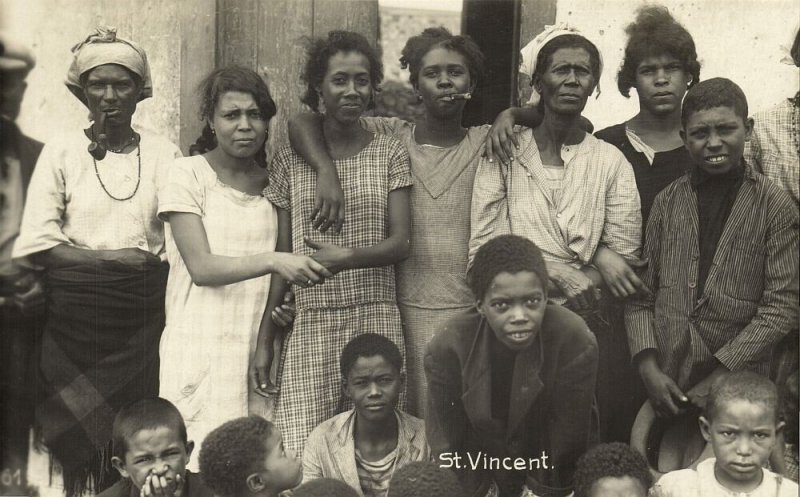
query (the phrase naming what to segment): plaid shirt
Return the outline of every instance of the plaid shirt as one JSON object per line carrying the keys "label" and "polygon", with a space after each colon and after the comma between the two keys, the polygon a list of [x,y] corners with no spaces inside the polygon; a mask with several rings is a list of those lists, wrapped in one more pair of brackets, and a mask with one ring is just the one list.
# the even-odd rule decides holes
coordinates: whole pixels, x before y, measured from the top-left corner
{"label": "plaid shirt", "polygon": [[[354,156],[335,162],[347,205],[345,222],[341,233],[337,234],[330,230],[323,234],[313,229],[311,221],[317,177],[312,168],[290,147],[284,147],[278,152],[271,166],[269,186],[264,190],[264,196],[280,208],[292,211],[292,244],[294,253],[311,256],[315,251],[304,244],[304,236],[319,242],[331,243],[346,247],[366,247],[378,244],[389,236],[388,215],[388,195],[391,191],[412,185],[408,154],[399,140],[378,133],[364,149]],[[394,266],[343,270],[322,285],[296,290],[297,309],[341,307],[370,302],[396,302]]]}
{"label": "plaid shirt", "polygon": [[564,161],[564,175],[559,198],[554,198],[547,186],[544,168],[532,130],[526,129],[519,134],[520,152],[509,168],[482,159],[477,171],[473,192],[471,214],[472,223],[469,255],[471,261],[480,246],[493,237],[507,233],[519,234],[533,241],[542,251],[545,261],[568,263],[577,268],[591,263],[598,244],[602,243],[627,259],[637,258],[641,242],[641,217],[639,196],[632,167],[617,148],[588,134],[580,144],[561,147]]}
{"label": "plaid shirt", "polygon": [[654,299],[637,298],[629,302],[626,308],[625,319],[632,357],[645,349],[657,349],[663,371],[675,380],[681,388],[689,388],[701,380],[719,363],[731,370],[749,369],[767,375],[772,347],[797,324],[798,278],[798,210],[786,193],[747,166],[744,180],[722,233],[702,295],[697,290],[699,259],[698,224],[698,202],[688,174],[675,181],[657,196],[649,219],[643,257],[650,262],[642,276],[644,283],[656,292]]}
{"label": "plaid shirt", "polygon": [[800,98],[796,97],[792,99],[786,99],[769,110],[758,113],[754,116],[755,123],[752,138],[745,150],[745,159],[757,170],[765,175],[787,191],[796,204],[800,204],[800,153],[798,149],[800,141],[800,131],[797,126],[800,121]]}

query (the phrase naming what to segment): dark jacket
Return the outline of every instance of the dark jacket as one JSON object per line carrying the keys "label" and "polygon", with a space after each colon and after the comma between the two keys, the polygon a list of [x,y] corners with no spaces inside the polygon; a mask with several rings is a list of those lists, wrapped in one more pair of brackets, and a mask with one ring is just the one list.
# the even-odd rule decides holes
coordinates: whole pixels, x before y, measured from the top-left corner
{"label": "dark jacket", "polygon": [[[441,466],[451,465],[454,452],[461,457],[460,464],[454,464],[467,496],[483,496],[494,478],[500,489],[500,497],[517,497],[524,483],[539,496],[565,496],[571,491],[575,463],[588,447],[593,427],[592,416],[598,354],[596,339],[579,316],[557,305],[548,305],[539,335],[533,345],[517,354],[514,366],[508,420],[492,419],[490,342],[497,339],[485,320],[473,308],[454,318],[429,343],[425,358],[425,367],[428,383],[427,437],[432,452]],[[496,469],[492,457],[504,459],[511,469]],[[517,458],[522,462],[514,469]]]}
{"label": "dark jacket", "polygon": [[15,150],[20,162],[23,190],[25,195],[36,162],[43,147],[42,143],[26,136],[21,132],[15,123],[4,118],[0,118],[0,152],[10,149]]}

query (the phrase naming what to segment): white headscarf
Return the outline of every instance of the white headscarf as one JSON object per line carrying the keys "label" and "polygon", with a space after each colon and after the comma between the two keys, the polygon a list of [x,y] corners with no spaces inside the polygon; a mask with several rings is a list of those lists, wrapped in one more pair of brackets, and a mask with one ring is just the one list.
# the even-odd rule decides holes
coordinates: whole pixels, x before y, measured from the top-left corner
{"label": "white headscarf", "polygon": [[145,51],[136,43],[116,37],[116,27],[99,27],[82,42],[72,48],[74,57],[67,74],[65,83],[72,93],[86,105],[86,101],[80,81],[81,76],[92,69],[105,64],[116,64],[122,66],[140,76],[143,86],[139,101],[152,96],[152,83],[150,75],[150,70]]}
{"label": "white headscarf", "polygon": [[[528,75],[531,79],[531,83],[533,86],[533,77],[536,67],[538,56],[542,48],[553,39],[565,35],[576,35],[584,38],[594,45],[589,39],[576,28],[566,23],[560,23],[555,25],[547,25],[544,30],[526,45],[520,52],[522,60],[519,71]],[[541,98],[540,93],[534,88],[527,105],[536,106]],[[598,49],[599,61],[599,71],[602,75],[603,65],[602,57]],[[600,93],[600,82],[596,80],[596,87],[597,97]]]}

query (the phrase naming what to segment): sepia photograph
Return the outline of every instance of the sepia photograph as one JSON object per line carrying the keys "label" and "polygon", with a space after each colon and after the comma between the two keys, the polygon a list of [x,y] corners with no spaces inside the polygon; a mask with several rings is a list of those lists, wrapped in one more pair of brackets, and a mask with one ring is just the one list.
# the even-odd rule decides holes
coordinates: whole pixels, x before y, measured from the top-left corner
{"label": "sepia photograph", "polygon": [[800,394],[800,2],[794,0],[81,0],[0,0],[0,497],[797,497]]}

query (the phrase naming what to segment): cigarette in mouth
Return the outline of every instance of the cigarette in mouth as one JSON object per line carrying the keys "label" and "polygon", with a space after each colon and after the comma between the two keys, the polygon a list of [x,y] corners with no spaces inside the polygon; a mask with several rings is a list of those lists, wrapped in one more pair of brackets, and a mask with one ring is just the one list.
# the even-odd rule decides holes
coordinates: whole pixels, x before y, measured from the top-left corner
{"label": "cigarette in mouth", "polygon": [[441,99],[446,101],[465,100],[470,100],[472,96],[470,92],[465,92],[467,93],[458,93],[446,95],[442,97],[441,98]]}

